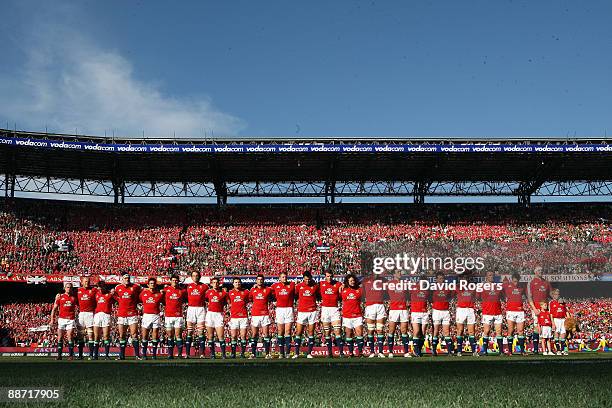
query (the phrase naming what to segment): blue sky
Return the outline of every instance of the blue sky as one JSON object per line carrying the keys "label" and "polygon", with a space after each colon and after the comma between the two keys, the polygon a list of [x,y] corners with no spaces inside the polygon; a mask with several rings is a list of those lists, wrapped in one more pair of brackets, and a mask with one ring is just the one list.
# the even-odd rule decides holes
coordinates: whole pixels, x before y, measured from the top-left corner
{"label": "blue sky", "polygon": [[0,64],[0,125],[23,129],[98,134],[115,131],[119,135],[197,137],[205,135],[226,136],[448,136],[467,137],[544,136],[601,136],[612,133],[612,32],[610,28],[611,1],[418,1],[186,2],[118,1],[42,2],[1,1],[0,52],[7,64]]}

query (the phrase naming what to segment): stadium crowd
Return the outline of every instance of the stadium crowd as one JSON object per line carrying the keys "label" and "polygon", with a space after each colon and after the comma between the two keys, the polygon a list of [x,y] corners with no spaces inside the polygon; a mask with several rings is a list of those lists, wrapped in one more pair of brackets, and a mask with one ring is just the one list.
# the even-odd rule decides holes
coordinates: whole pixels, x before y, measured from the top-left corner
{"label": "stadium crowd", "polygon": [[[257,274],[276,275],[283,271],[298,275],[308,270],[331,268],[338,273],[361,270],[362,262],[361,251],[365,246],[392,241],[427,243],[465,243],[475,246],[524,244],[535,245],[533,251],[555,258],[559,254],[553,247],[559,243],[572,243],[591,252],[568,272],[599,273],[605,268],[610,269],[610,262],[598,252],[597,246],[612,243],[612,231],[609,220],[601,218],[601,214],[612,213],[608,204],[571,204],[535,206],[528,210],[512,205],[431,205],[424,207],[389,205],[351,205],[331,207],[295,206],[232,206],[219,208],[211,206],[134,206],[114,207],[101,204],[77,204],[37,201],[5,201],[0,216],[0,274],[10,275],[73,274],[110,274],[128,270],[133,275],[152,276],[168,275],[170,270],[185,271],[200,270],[204,275],[223,274]],[[521,274],[533,269],[527,262]]]}

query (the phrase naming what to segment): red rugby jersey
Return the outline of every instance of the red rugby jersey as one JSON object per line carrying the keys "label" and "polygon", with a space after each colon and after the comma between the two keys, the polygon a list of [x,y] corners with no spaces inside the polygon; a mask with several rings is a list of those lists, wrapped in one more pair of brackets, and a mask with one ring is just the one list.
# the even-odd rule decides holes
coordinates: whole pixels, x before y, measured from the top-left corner
{"label": "red rugby jersey", "polygon": [[100,290],[96,294],[96,305],[95,312],[97,313],[101,312],[102,313],[111,314],[112,310],[112,304],[114,300],[114,296],[111,292],[103,294]]}
{"label": "red rugby jersey", "polygon": [[540,302],[547,302],[552,288],[549,282],[541,278],[535,277],[529,284],[529,290],[535,307],[538,311],[540,307]]}
{"label": "red rugby jersey", "polygon": [[365,305],[367,306],[384,303],[385,293],[384,284],[385,280],[381,278],[372,277],[368,277],[362,282],[363,293],[365,297]]}
{"label": "red rugby jersey", "polygon": [[249,298],[249,290],[245,289],[238,290],[233,289],[228,292],[228,299],[230,306],[230,318],[248,318],[247,306]]}
{"label": "red rugby jersey", "polygon": [[96,287],[88,287],[90,288],[79,287],[77,290],[77,296],[79,308],[79,312],[94,312],[96,307],[96,294],[98,290]]}
{"label": "red rugby jersey", "polygon": [[437,289],[432,291],[432,308],[438,310],[442,311],[449,310],[451,298],[452,298],[452,291],[444,289]]}
{"label": "red rugby jersey", "polygon": [[459,290],[459,288],[456,292],[457,300],[457,307],[464,308],[474,308],[475,304],[476,292],[472,290]]}
{"label": "red rugby jersey", "polygon": [[[400,285],[399,289],[393,285],[399,285],[403,284],[403,281],[397,280],[389,281],[389,285],[387,287],[387,291],[390,302],[389,306],[389,310],[407,310],[408,290],[403,288]],[[393,289],[390,288],[393,286]]]}
{"label": "red rugby jersey", "polygon": [[294,282],[290,282],[286,284],[280,282],[276,282],[271,287],[273,292],[276,299],[276,307],[293,307],[294,302],[295,298],[295,286]]}
{"label": "red rugby jersey", "polygon": [[144,289],[140,295],[140,300],[142,304],[144,314],[160,314],[160,305],[163,300],[163,294],[160,292],[154,292],[148,289]]}
{"label": "red rugby jersey", "polygon": [[252,302],[251,315],[254,316],[262,316],[269,315],[269,303],[271,299],[272,295],[272,289],[269,287],[264,287],[260,288],[254,287],[249,291],[249,298]]}
{"label": "red rugby jersey", "polygon": [[316,311],[316,303],[318,291],[318,285],[314,283],[312,285],[308,285],[303,282],[296,285],[296,293],[298,298],[298,302],[297,306],[298,312],[311,312]]}
{"label": "red rugby jersey", "polygon": [[208,302],[208,312],[216,312],[223,313],[225,304],[227,299],[227,294],[224,290],[220,289],[216,290],[211,288],[206,292],[205,296]]}
{"label": "red rugby jersey", "polygon": [[115,298],[118,303],[118,311],[117,313],[118,317],[129,317],[136,316],[138,313],[136,307],[138,303],[141,290],[140,286],[132,284],[128,286],[123,284],[118,284],[115,289]]}
{"label": "red rugby jersey", "polygon": [[548,311],[540,311],[537,316],[538,320],[538,325],[541,326],[548,326],[552,327],[552,320],[551,313]]}
{"label": "red rugby jersey", "polygon": [[343,286],[341,282],[333,281],[330,283],[324,280],[319,283],[319,292],[321,299],[321,306],[326,307],[338,307],[338,303],[340,299],[340,290]]}
{"label": "red rugby jersey", "polygon": [[163,299],[165,306],[165,317],[183,317],[183,306],[185,302],[186,298],[186,293],[184,289],[178,288],[174,288],[171,286],[167,286],[164,288]]}
{"label": "red rugby jersey", "polygon": [[75,318],[75,312],[77,303],[77,299],[75,296],[66,294],[67,293],[62,293],[56,298],[55,303],[58,307],[59,311],[58,317],[63,319],[74,320]]}
{"label": "red rugby jersey", "polygon": [[561,303],[557,300],[552,300],[549,305],[550,312],[552,317],[555,318],[566,318],[567,314],[567,307],[565,303]]}
{"label": "red rugby jersey", "polygon": [[191,282],[193,283],[188,284],[186,291],[187,292],[188,306],[195,307],[204,307],[206,302],[205,295],[206,292],[209,288],[207,284],[201,283],[195,283]]}
{"label": "red rugby jersey", "polygon": [[481,299],[481,306],[483,315],[500,315],[502,311],[501,308],[501,300],[502,290],[491,289],[489,290],[484,290],[478,295]]}
{"label": "red rugby jersey", "polygon": [[509,311],[518,311],[516,312],[524,311],[523,306],[523,302],[524,288],[518,285],[511,283],[507,283],[509,284],[504,285],[504,289],[506,301],[506,310]]}
{"label": "red rugby jersey", "polygon": [[425,290],[419,289],[418,284],[416,289],[410,291],[410,302],[411,312],[415,312],[422,313],[427,312],[427,307],[429,296],[429,291]]}
{"label": "red rugby jersey", "polygon": [[344,286],[341,290],[342,306],[342,318],[353,318],[362,317],[361,303],[362,297],[362,289],[360,288],[355,289],[348,287],[344,288]]}

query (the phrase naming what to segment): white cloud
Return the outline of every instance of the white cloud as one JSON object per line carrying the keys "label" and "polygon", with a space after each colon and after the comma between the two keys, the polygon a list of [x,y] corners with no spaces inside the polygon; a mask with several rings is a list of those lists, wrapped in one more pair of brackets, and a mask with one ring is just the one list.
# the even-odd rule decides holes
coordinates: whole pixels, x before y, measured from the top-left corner
{"label": "white cloud", "polygon": [[114,130],[117,136],[141,137],[143,129],[146,137],[171,137],[175,132],[177,138],[195,138],[203,136],[203,131],[216,136],[233,135],[244,128],[244,122],[238,118],[215,108],[210,99],[205,97],[172,97],[164,94],[158,85],[139,80],[130,62],[116,51],[105,50],[77,33],[57,27],[47,26],[25,42],[25,62],[19,73],[13,78],[0,78],[0,88],[5,98],[0,107],[0,116],[17,123],[19,129],[38,130],[48,125],[49,131],[73,133],[77,128],[79,133],[99,135]]}

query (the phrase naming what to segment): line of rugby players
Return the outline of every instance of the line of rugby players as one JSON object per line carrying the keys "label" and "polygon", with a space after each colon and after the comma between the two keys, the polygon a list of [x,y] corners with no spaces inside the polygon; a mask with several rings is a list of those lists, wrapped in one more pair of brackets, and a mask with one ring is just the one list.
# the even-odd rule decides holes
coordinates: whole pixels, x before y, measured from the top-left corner
{"label": "line of rugby players", "polygon": [[[156,359],[160,336],[162,304],[169,358],[192,356],[191,348],[196,348],[200,358],[216,358],[216,345],[220,345],[221,357],[226,358],[225,324],[226,309],[229,309],[230,357],[235,358],[238,350],[241,357],[256,358],[258,339],[262,339],[265,358],[272,358],[270,306],[275,303],[276,342],[279,358],[299,358],[305,345],[307,358],[311,358],[315,340],[315,324],[321,323],[329,357],[334,356],[334,345],[339,356],[363,356],[366,337],[369,348],[368,357],[385,357],[385,339],[388,358],[394,357],[395,335],[398,330],[404,357],[421,356],[430,316],[433,322],[431,353],[437,356],[440,340],[444,339],[448,355],[462,355],[465,339],[473,355],[478,355],[475,329],[477,300],[480,300],[483,328],[480,355],[487,355],[490,337],[495,333],[499,355],[512,354],[514,335],[518,338],[518,353],[525,354],[525,313],[523,302],[526,298],[534,318],[533,350],[538,354],[541,334],[545,354],[553,354],[550,344],[554,332],[557,354],[566,354],[564,318],[569,317],[568,309],[559,295],[543,277],[541,267],[534,269],[535,275],[526,288],[519,284],[520,275],[514,274],[510,282],[504,282],[503,287],[479,292],[471,290],[379,290],[373,278],[365,278],[361,283],[354,274],[347,274],[342,283],[335,280],[331,272],[326,272],[324,281],[316,283],[307,271],[300,283],[289,282],[286,272],[281,274],[277,283],[265,287],[263,275],[258,275],[252,289],[243,288],[240,278],[234,278],[231,291],[224,289],[217,277],[212,278],[209,285],[202,283],[200,273],[193,271],[190,283],[183,287],[177,276],[172,276],[168,285],[159,290],[156,278],[149,278],[146,288],[131,283],[129,274],[122,275],[122,283],[111,289],[101,281],[96,288],[91,286],[89,277],[83,276],[75,296],[71,283],[64,284],[64,293],[56,295],[49,325],[54,325],[57,314],[58,360],[62,357],[65,337],[70,359],[74,354],[74,338],[78,338],[78,357],[82,360],[84,347],[88,342],[90,359],[98,359],[102,348],[107,359],[110,351],[110,326],[113,303],[117,302],[117,326],[120,350],[119,359],[124,359],[129,334],[136,359],[146,358],[151,345],[152,357]],[[456,298],[456,348],[450,333],[451,316],[450,307],[452,298]],[[505,351],[502,333],[502,297],[506,300],[507,346]],[[485,282],[494,283],[493,271],[485,275]],[[436,275],[436,283],[445,283],[445,275],[440,273]],[[391,281],[400,282],[401,275],[397,272]],[[142,304],[142,319],[137,307]],[[384,302],[389,304],[388,314]],[[188,310],[183,314],[185,303]]]}

